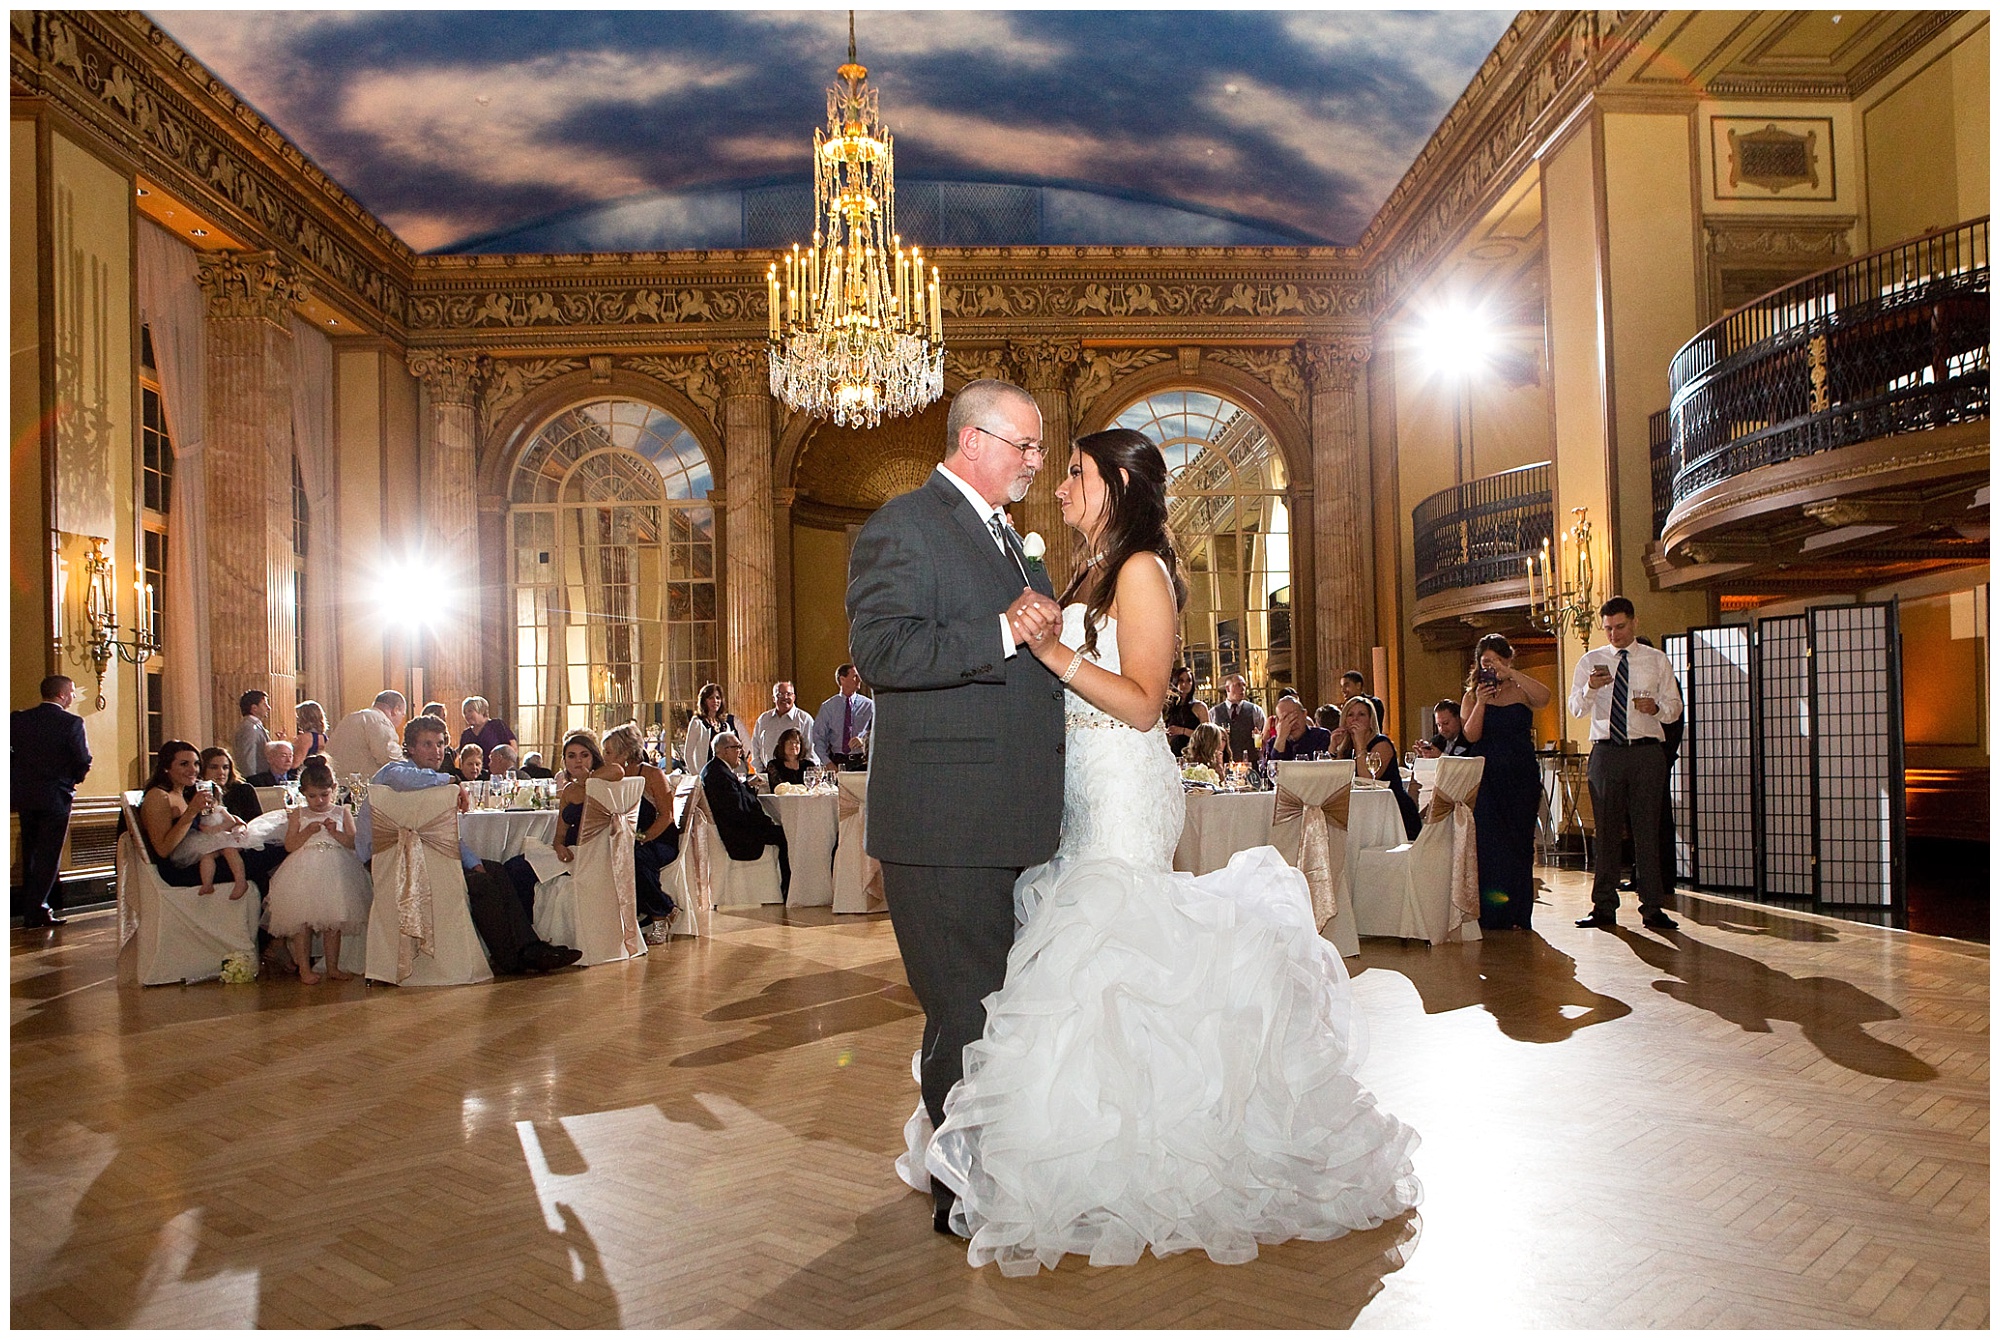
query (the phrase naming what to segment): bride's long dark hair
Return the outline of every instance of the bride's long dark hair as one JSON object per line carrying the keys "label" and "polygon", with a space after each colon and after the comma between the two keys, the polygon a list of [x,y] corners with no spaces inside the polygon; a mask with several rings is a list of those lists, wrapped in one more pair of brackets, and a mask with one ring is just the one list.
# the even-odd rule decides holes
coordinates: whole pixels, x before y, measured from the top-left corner
{"label": "bride's long dark hair", "polygon": [[1139,431],[1115,427],[1076,439],[1074,446],[1095,463],[1104,484],[1106,526],[1100,538],[1102,559],[1088,567],[1080,565],[1084,555],[1079,551],[1079,565],[1060,602],[1067,605],[1088,583],[1090,591],[1086,606],[1084,652],[1095,652],[1097,628],[1116,593],[1116,576],[1127,559],[1138,553],[1154,553],[1164,562],[1171,579],[1177,611],[1185,604],[1187,588],[1167,524],[1167,474],[1162,451]]}

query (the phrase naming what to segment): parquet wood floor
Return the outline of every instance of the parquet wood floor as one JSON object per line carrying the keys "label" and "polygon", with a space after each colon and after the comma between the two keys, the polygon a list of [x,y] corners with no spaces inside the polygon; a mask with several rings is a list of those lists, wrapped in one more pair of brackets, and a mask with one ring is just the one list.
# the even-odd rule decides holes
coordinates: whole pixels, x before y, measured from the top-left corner
{"label": "parquet wood floor", "polygon": [[1362,1078],[1421,1134],[1422,1209],[1378,1230],[1329,1243],[1286,1243],[1237,1268],[1186,1255],[1103,1271],[1074,1260],[1031,1281],[966,1268],[962,1246],[931,1232],[927,1200],[901,1188],[890,1165],[915,1096],[908,1065],[921,1028],[885,917],[834,919],[827,911],[718,913],[714,938],[660,947],[640,962],[432,992],[286,982],[142,989],[114,985],[114,920],[107,914],[12,938],[11,1322],[31,1327],[417,1326],[1036,1327],[1985,1327],[1989,1321],[1987,948],[1681,895],[1681,932],[1574,930],[1588,902],[1583,876],[1548,872],[1538,931],[1439,949],[1372,940],[1350,965],[1373,1040]]}

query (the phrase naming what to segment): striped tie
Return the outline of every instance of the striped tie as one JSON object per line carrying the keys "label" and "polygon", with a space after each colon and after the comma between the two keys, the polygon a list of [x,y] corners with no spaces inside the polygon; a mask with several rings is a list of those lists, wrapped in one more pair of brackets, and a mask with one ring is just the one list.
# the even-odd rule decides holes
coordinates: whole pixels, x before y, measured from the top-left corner
{"label": "striped tie", "polygon": [[1621,649],[1618,654],[1618,664],[1614,681],[1610,717],[1610,740],[1621,745],[1627,742],[1628,705],[1630,686],[1629,652]]}

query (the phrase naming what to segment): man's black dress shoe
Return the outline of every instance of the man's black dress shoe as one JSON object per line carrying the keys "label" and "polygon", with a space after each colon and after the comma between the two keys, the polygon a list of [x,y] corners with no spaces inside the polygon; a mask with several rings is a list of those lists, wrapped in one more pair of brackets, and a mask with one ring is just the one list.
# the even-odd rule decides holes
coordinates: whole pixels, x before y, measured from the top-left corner
{"label": "man's black dress shoe", "polygon": [[1592,914],[1575,922],[1577,928],[1589,928],[1612,929],[1616,924],[1615,914],[1606,912],[1593,912]]}
{"label": "man's black dress shoe", "polygon": [[1663,912],[1649,909],[1642,913],[1642,924],[1649,928],[1664,930],[1679,929],[1679,923]]}
{"label": "man's black dress shoe", "polygon": [[941,1183],[933,1180],[934,1209],[934,1229],[937,1233],[948,1236],[959,1236],[950,1224],[950,1213],[956,1201],[956,1194]]}
{"label": "man's black dress shoe", "polygon": [[22,929],[38,929],[66,925],[68,919],[58,913],[46,909],[34,908],[23,914]]}

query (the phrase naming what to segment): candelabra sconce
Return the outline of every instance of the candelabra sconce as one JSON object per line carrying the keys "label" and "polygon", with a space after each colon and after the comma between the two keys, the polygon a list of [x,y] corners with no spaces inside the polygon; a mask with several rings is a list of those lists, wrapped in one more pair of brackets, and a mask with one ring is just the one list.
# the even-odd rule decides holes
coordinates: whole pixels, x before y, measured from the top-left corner
{"label": "candelabra sconce", "polygon": [[[79,636],[70,640],[70,654],[77,663],[91,666],[99,686],[94,705],[101,710],[106,706],[104,677],[114,659],[141,665],[160,649],[153,631],[154,595],[152,585],[141,580],[135,582],[136,625],[130,637],[119,638],[112,587],[113,560],[104,551],[104,540],[93,537],[89,553],[84,556],[85,582],[82,628],[78,629]],[[59,608],[66,594],[66,573],[59,580]]]}
{"label": "candelabra sconce", "polygon": [[1559,643],[1564,632],[1573,630],[1583,648],[1588,649],[1597,618],[1590,525],[1585,507],[1571,509],[1578,522],[1558,539],[1558,548],[1552,552],[1549,540],[1543,540],[1540,554],[1526,559],[1529,589],[1529,617],[1532,624],[1554,635]]}

